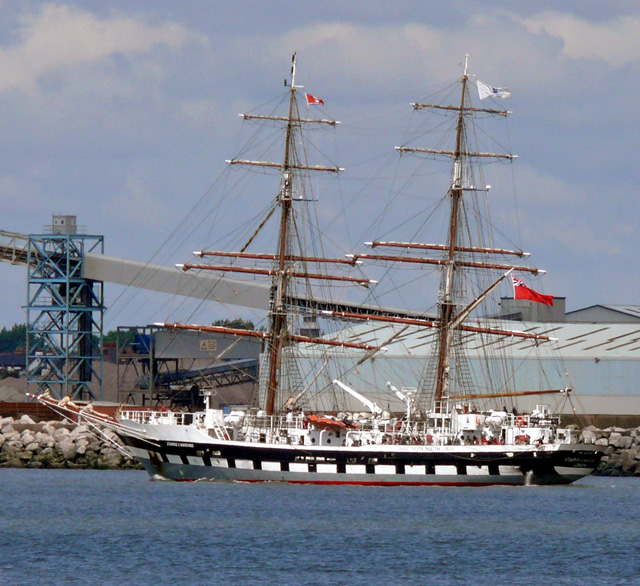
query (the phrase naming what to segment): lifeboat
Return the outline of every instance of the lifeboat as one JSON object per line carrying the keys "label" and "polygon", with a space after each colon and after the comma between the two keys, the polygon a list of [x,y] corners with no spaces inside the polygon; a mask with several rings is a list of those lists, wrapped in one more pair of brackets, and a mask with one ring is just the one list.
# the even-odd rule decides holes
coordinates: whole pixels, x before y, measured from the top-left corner
{"label": "lifeboat", "polygon": [[311,414],[307,416],[309,423],[313,424],[316,428],[323,429],[352,429],[358,426],[355,424],[350,424],[345,422],[345,421],[328,416],[320,416]]}

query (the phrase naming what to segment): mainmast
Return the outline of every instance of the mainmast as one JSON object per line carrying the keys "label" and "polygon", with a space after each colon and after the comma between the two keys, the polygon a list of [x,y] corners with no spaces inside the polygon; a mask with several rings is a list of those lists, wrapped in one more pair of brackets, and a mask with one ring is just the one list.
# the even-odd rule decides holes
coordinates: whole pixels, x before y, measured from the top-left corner
{"label": "mainmast", "polygon": [[438,410],[443,397],[447,396],[450,380],[450,370],[451,348],[453,337],[453,330],[451,326],[454,316],[455,305],[453,297],[456,271],[455,260],[458,237],[459,215],[460,206],[463,193],[462,178],[463,158],[466,154],[464,150],[465,118],[465,102],[468,78],[467,74],[468,56],[465,56],[465,64],[461,84],[461,93],[456,132],[453,173],[451,187],[449,191],[450,205],[447,258],[444,273],[443,293],[439,306],[439,319],[441,326],[439,336],[437,368],[436,372],[435,405]]}
{"label": "mainmast", "polygon": [[[467,161],[472,158],[514,159],[513,155],[488,152],[478,152],[470,150],[467,144],[467,117],[478,112],[494,115],[506,116],[508,111],[473,107],[468,97],[468,55],[466,55],[461,82],[461,92],[459,105],[413,104],[415,111],[425,108],[455,112],[457,117],[454,149],[443,149],[408,147],[395,147],[402,153],[410,152],[449,157],[454,161],[451,182],[447,195],[449,202],[449,223],[446,243],[441,245],[405,242],[383,242],[379,241],[368,243],[372,247],[395,247],[409,250],[442,251],[443,255],[440,259],[420,257],[418,262],[441,266],[442,275],[438,305],[438,317],[435,326],[438,330],[436,338],[436,365],[434,393],[435,410],[441,410],[443,400],[449,399],[452,374],[452,357],[455,331],[476,331],[489,334],[510,335],[501,328],[475,327],[466,326],[463,322],[487,295],[512,271],[521,271],[538,274],[541,270],[522,266],[515,266],[511,263],[491,261],[491,256],[527,256],[525,252],[482,246],[470,246],[463,243],[463,198],[467,190],[475,190],[466,177]],[[460,288],[460,269],[481,269],[507,271],[503,276],[466,307],[458,308]],[[397,262],[416,262],[415,257],[393,257],[386,255],[360,255],[356,258],[366,258]]]}

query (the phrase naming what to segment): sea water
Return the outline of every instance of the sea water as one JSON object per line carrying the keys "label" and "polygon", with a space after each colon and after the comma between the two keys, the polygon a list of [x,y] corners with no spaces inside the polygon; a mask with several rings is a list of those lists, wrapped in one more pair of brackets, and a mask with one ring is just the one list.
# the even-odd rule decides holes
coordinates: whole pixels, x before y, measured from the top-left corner
{"label": "sea water", "polygon": [[587,478],[574,485],[558,487],[488,487],[484,488],[295,486],[291,485],[153,481],[142,471],[20,470],[1,469],[0,474],[0,582],[1,586],[114,585],[139,586],[243,584],[322,585],[456,584],[481,585],[640,585],[640,478]]}

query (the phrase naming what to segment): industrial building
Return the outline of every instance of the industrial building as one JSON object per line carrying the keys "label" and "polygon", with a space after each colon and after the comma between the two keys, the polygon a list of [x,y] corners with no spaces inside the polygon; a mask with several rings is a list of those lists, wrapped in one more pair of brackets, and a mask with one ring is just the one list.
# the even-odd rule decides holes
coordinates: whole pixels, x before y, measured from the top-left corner
{"label": "industrial building", "polygon": [[[553,337],[558,341],[542,344],[533,350],[529,342],[508,338],[495,342],[494,350],[506,349],[514,360],[512,388],[523,391],[535,388],[572,389],[568,395],[527,396],[508,400],[509,410],[514,406],[520,411],[531,412],[538,403],[549,403],[565,415],[583,414],[589,416],[593,422],[604,426],[614,424],[628,426],[640,424],[640,324],[587,323],[549,323],[521,322],[511,328]],[[369,388],[377,389],[372,398],[379,404],[393,411],[402,410],[402,404],[385,390],[386,380],[398,387],[419,387],[430,352],[433,337],[416,328],[409,328],[371,364],[364,362],[346,381],[359,391]],[[481,393],[483,384],[481,362],[494,359],[485,356],[486,340],[470,336],[465,340],[470,370],[475,373]],[[374,345],[392,337],[393,332],[390,326],[381,326],[367,336],[358,331],[363,326],[355,326],[352,330],[343,332],[346,338],[356,337]],[[311,355],[307,358],[309,365],[318,363],[318,357]],[[345,364],[358,359],[352,354],[343,358]]]}

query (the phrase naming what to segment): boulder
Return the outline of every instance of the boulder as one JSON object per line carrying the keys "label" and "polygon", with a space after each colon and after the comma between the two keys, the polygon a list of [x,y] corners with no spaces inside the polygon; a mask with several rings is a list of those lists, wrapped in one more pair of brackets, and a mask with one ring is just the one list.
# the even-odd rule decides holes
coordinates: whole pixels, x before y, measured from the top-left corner
{"label": "boulder", "polygon": [[625,450],[630,449],[633,444],[633,440],[634,439],[629,436],[622,436],[618,441],[618,447],[621,449]]}
{"label": "boulder", "polygon": [[55,425],[51,422],[46,422],[41,428],[41,432],[51,436],[53,436],[54,433],[56,429]]}
{"label": "boulder", "polygon": [[53,438],[57,441],[55,442],[59,442],[63,439],[68,437],[70,433],[68,429],[65,427],[61,427],[56,429],[53,433]]}
{"label": "boulder", "polygon": [[115,450],[110,451],[112,452],[107,453],[103,453],[101,458],[106,466],[110,468],[115,468],[119,467],[122,463],[123,458],[120,453]]}
{"label": "boulder", "polygon": [[70,432],[71,439],[75,440],[81,437],[86,437],[92,435],[88,428],[83,425],[79,425]]}
{"label": "boulder", "polygon": [[80,439],[75,442],[77,453],[79,455],[83,455],[86,453],[89,442],[85,439]]}
{"label": "boulder", "polygon": [[50,462],[59,458],[58,453],[52,447],[48,447],[43,449],[40,453],[36,455],[36,459],[46,464]]}
{"label": "boulder", "polygon": [[621,467],[623,473],[627,473],[635,471],[636,466],[635,455],[636,454],[635,450],[631,450],[627,449],[620,452]]}
{"label": "boulder", "polygon": [[12,428],[11,430],[4,434],[3,435],[7,441],[12,441],[19,442],[21,437],[21,434]]}
{"label": "boulder", "polygon": [[613,426],[610,427],[605,429],[604,431],[608,431],[614,433],[619,433],[621,434],[627,431],[625,428],[624,428]]}
{"label": "boulder", "polygon": [[581,441],[586,444],[594,444],[597,439],[597,434],[591,429],[586,428],[581,431],[580,437]]}
{"label": "boulder", "polygon": [[616,431],[612,431],[609,437],[608,444],[610,446],[619,447],[619,442],[622,437],[621,433],[620,433]]}
{"label": "boulder", "polygon": [[103,446],[103,444],[101,441],[94,438],[93,441],[91,441],[87,447],[88,452],[89,451],[100,452]]}
{"label": "boulder", "polygon": [[26,430],[22,432],[21,436],[21,440],[24,446],[26,446],[29,444],[33,443],[35,440],[33,433],[29,430]]}
{"label": "boulder", "polygon": [[0,431],[1,434],[6,436],[11,433],[16,431],[15,430],[15,429],[11,423],[7,423],[9,424],[4,425]]}
{"label": "boulder", "polygon": [[25,446],[26,451],[29,451],[33,453],[38,453],[43,450],[42,449],[42,448],[38,442],[32,442]]}
{"label": "boulder", "polygon": [[25,414],[26,415],[22,415],[19,421],[20,424],[34,424],[36,423],[32,418]]}
{"label": "boulder", "polygon": [[53,437],[47,433],[39,432],[34,435],[34,441],[38,442],[43,448],[49,447],[53,447],[55,445],[55,441]]}
{"label": "boulder", "polygon": [[64,459],[69,460],[75,458],[77,451],[75,443],[69,439],[66,438],[56,444],[58,452],[62,455]]}
{"label": "boulder", "polygon": [[14,456],[18,454],[22,449],[22,445],[18,442],[10,441],[6,441],[2,446],[1,451],[8,456]]}
{"label": "boulder", "polygon": [[27,463],[19,458],[18,456],[14,456],[9,458],[2,463],[2,467],[11,468],[25,468]]}

